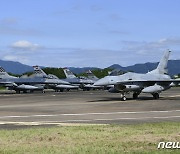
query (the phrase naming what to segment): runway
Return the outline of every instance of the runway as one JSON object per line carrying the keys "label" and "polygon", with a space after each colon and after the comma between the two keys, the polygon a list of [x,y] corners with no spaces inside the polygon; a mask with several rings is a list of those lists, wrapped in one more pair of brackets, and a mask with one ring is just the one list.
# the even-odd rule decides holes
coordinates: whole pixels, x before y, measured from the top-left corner
{"label": "runway", "polygon": [[91,124],[125,124],[123,123],[131,124],[149,122],[172,121],[180,121],[180,88],[173,88],[169,90],[162,93],[159,100],[154,100],[150,94],[141,94],[137,100],[133,100],[131,94],[125,102],[120,100],[120,94],[114,94],[104,91],[73,91],[60,93],[56,93],[52,91],[49,91],[44,94],[39,92],[31,94],[14,94],[2,92],[0,94],[0,128],[4,128],[9,129],[14,128],[18,128],[26,126],[41,126],[62,125],[82,123]]}

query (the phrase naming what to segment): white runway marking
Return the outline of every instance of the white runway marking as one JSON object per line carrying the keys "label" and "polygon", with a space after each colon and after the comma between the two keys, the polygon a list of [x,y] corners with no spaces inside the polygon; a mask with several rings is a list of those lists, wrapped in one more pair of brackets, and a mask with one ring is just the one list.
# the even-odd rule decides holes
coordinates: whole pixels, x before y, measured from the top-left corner
{"label": "white runway marking", "polygon": [[176,118],[180,118],[180,116],[166,116],[164,117],[140,117],[136,118],[132,117],[128,118],[121,118],[107,119],[93,119],[96,121],[106,121],[119,120],[134,120],[147,119],[163,119]]}
{"label": "white runway marking", "polygon": [[11,118],[22,118],[37,117],[50,117],[65,116],[79,116],[94,115],[108,115],[123,114],[138,114],[153,113],[169,113],[176,112],[180,112],[180,110],[167,110],[163,111],[147,111],[131,112],[106,112],[102,113],[104,112],[98,113],[86,113],[70,114],[60,114],[44,115],[23,115],[17,116],[19,115],[4,116],[0,116],[0,119]]}
{"label": "white runway marking", "polygon": [[[82,120],[84,119],[75,120],[71,119],[73,120],[69,120],[53,121],[45,121],[29,122],[11,122],[13,121],[2,122],[4,121],[0,122],[0,125],[8,124],[21,125],[28,125],[32,126],[35,125],[33,126],[38,125],[63,125],[63,123],[71,123],[75,122],[76,123],[81,122],[85,122],[89,123],[87,122],[103,121],[109,121],[124,120],[135,120],[150,119],[167,119],[176,118],[180,118],[180,116],[168,116],[164,117],[144,117],[136,118],[132,117],[128,118],[122,118],[106,119],[98,119]],[[83,123],[82,124],[83,126]]]}
{"label": "white runway marking", "polygon": [[114,112],[100,113],[88,113],[74,114],[61,114],[64,115],[71,116],[86,115],[105,115],[120,114],[136,114],[151,113],[163,113],[176,112],[180,112],[180,110],[170,110],[168,111],[146,111],[132,112]]}
{"label": "white runway marking", "polygon": [[176,97],[180,97],[180,95],[172,95],[174,96],[169,96],[167,97],[172,97],[172,98]]}
{"label": "white runway marking", "polygon": [[[38,107],[53,106],[70,106],[74,105],[72,106],[79,105],[87,105],[98,104],[102,104],[102,102],[97,102],[83,103],[69,103],[70,101],[67,101],[68,103],[60,104],[59,103],[53,104],[46,104],[48,103],[42,104],[24,104],[26,105],[22,104],[10,105],[1,105],[0,108],[12,108],[27,107]],[[117,103],[117,101],[113,101],[115,102],[107,102],[104,104],[110,104]],[[127,101],[129,102],[127,103],[134,102],[130,100],[131,101]]]}

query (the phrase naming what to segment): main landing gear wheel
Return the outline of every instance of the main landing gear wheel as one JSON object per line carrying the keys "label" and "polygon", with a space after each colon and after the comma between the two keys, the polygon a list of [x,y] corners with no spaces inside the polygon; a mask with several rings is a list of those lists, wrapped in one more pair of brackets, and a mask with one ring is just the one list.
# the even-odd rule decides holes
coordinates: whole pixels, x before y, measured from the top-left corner
{"label": "main landing gear wheel", "polygon": [[140,93],[135,93],[137,92],[133,93],[133,99],[137,99],[139,94]]}
{"label": "main landing gear wheel", "polygon": [[152,94],[154,99],[159,99],[159,93],[155,93],[153,94]]}
{"label": "main landing gear wheel", "polygon": [[127,99],[126,96],[122,96],[121,100],[124,101],[128,100]]}
{"label": "main landing gear wheel", "polygon": [[126,101],[127,99],[125,93],[121,93],[121,101]]}
{"label": "main landing gear wheel", "polygon": [[20,90],[16,90],[16,93],[19,94],[20,94]]}
{"label": "main landing gear wheel", "polygon": [[64,89],[60,89],[60,92],[64,92]]}

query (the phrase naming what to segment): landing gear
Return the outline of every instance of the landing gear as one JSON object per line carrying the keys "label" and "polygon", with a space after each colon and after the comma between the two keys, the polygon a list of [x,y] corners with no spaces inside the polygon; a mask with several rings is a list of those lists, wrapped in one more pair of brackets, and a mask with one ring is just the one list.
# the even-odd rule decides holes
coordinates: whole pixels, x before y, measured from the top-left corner
{"label": "landing gear", "polygon": [[20,94],[20,90],[16,90],[16,93],[19,94]]}
{"label": "landing gear", "polygon": [[126,101],[127,100],[126,96],[123,96],[121,99],[122,101]]}
{"label": "landing gear", "polygon": [[25,90],[23,90],[23,93],[27,93],[27,91]]}
{"label": "landing gear", "polygon": [[64,90],[65,89],[60,89],[60,92],[63,92]]}
{"label": "landing gear", "polygon": [[122,93],[121,95],[121,99],[122,101],[126,101],[127,99],[125,93]]}
{"label": "landing gear", "polygon": [[159,93],[154,93],[152,94],[154,99],[159,99]]}
{"label": "landing gear", "polygon": [[133,95],[133,99],[137,99],[139,94],[140,93],[134,92]]}

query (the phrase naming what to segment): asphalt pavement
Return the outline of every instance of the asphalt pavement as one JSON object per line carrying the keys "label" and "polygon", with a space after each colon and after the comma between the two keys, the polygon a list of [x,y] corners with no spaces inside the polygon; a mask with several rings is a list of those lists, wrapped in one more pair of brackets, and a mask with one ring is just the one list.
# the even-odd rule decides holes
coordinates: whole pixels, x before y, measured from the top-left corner
{"label": "asphalt pavement", "polygon": [[127,101],[121,101],[120,94],[113,94],[106,91],[99,90],[95,91],[77,91],[63,92],[57,93],[52,91],[48,91],[44,94],[40,93],[41,92],[22,94],[16,94],[11,92],[3,91],[0,92],[0,129],[14,129],[38,126],[44,127],[45,126],[83,124],[132,124],[150,122],[173,121],[180,121],[180,88],[173,88],[164,92],[160,94],[160,99],[155,101],[150,94],[141,94],[137,100],[133,100],[131,94],[127,95]]}

